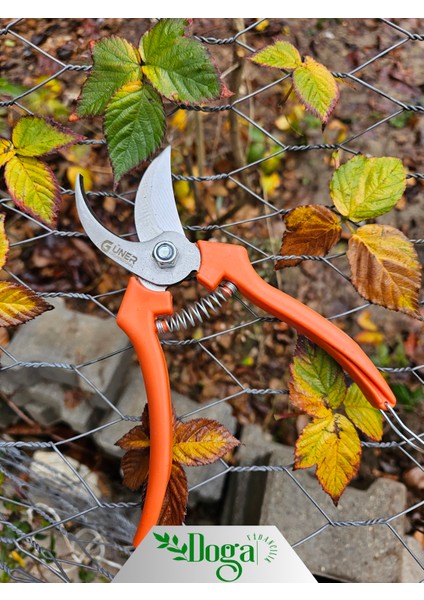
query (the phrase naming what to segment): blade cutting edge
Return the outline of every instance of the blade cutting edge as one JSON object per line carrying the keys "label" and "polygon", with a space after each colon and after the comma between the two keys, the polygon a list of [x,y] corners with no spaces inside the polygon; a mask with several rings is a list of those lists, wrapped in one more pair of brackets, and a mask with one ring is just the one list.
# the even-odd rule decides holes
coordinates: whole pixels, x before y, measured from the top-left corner
{"label": "blade cutting edge", "polygon": [[138,237],[141,242],[148,241],[167,231],[171,231],[185,235],[177,210],[172,185],[171,162],[171,147],[167,146],[161,154],[152,161],[143,176],[136,195],[134,216],[136,229]]}

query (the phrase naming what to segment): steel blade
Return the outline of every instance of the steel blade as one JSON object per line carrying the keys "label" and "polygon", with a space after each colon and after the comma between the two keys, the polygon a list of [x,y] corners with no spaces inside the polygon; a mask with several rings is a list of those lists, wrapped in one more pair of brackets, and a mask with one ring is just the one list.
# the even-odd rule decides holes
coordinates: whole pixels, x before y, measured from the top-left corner
{"label": "steel blade", "polygon": [[169,145],[159,156],[154,159],[145,172],[138,189],[135,201],[135,210],[134,214],[136,231],[141,242],[148,241],[167,231],[174,232],[185,235],[177,210],[172,186],[171,163],[171,149]]}

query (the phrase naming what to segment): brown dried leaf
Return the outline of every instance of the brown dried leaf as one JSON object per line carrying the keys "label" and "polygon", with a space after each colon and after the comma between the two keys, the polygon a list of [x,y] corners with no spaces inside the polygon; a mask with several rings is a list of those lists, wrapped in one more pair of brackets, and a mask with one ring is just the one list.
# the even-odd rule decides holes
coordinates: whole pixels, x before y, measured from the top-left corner
{"label": "brown dried leaf", "polygon": [[366,299],[376,304],[408,314],[418,319],[422,320],[419,308],[418,298],[421,282],[421,267],[414,246],[402,232],[388,225],[370,224],[360,227],[350,239],[347,253],[352,273],[352,283],[360,294]]}
{"label": "brown dried leaf", "polygon": [[177,422],[175,428],[173,450],[173,460],[187,466],[199,466],[209,464],[215,462],[240,443],[225,427],[218,422],[203,418],[199,418],[186,422],[188,423]]}
{"label": "brown dried leaf", "polygon": [[0,326],[15,326],[21,324],[30,320],[46,311],[53,309],[53,306],[47,303],[31,290],[19,284],[10,282],[0,282]]}
{"label": "brown dried leaf", "polygon": [[188,487],[186,475],[182,466],[175,462],[172,466],[171,474],[158,523],[158,525],[181,525],[184,521],[188,499]]}
{"label": "brown dried leaf", "polygon": [[[323,256],[327,254],[331,247],[339,241],[342,231],[338,217],[330,210],[323,206],[315,205],[297,207],[284,215],[283,220],[286,226],[286,230],[283,236],[282,245],[280,251],[281,256],[300,255]],[[276,270],[297,265],[302,262],[302,259],[291,259],[289,260],[279,260],[275,266]]]}
{"label": "brown dried leaf", "polygon": [[149,470],[149,454],[144,450],[128,450],[122,458],[121,465],[124,475],[123,482],[130,490],[135,490],[142,486],[147,478]]}
{"label": "brown dried leaf", "polygon": [[133,428],[127,433],[118,440],[115,444],[121,448],[127,450],[147,450],[150,445],[150,441],[148,436],[143,425],[141,425]]}

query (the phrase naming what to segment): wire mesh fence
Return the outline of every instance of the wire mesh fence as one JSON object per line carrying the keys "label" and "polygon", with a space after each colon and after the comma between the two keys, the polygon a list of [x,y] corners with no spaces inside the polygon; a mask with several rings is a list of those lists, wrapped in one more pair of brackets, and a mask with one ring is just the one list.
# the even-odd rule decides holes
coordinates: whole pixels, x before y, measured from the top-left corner
{"label": "wire mesh fence", "polygon": [[[293,258],[279,255],[283,214],[298,204],[322,202],[337,153],[399,156],[409,170],[406,204],[380,221],[399,226],[420,250],[423,242],[420,224],[424,159],[421,147],[424,78],[421,74],[421,21],[413,20],[199,20],[194,23],[195,36],[209,47],[234,95],[221,104],[192,106],[168,104],[169,139],[176,153],[174,181],[189,183],[185,190],[195,205],[179,204],[190,240],[211,239],[244,244],[261,276],[309,304],[353,335],[358,328],[357,317],[369,310],[388,341],[378,366],[391,382],[404,382],[415,390],[422,387],[424,362],[419,353],[420,326],[410,318],[369,305],[352,288],[344,250],[325,257],[305,256],[303,265],[282,274],[273,270],[275,261]],[[62,176],[64,207],[55,231],[16,208],[2,185],[0,193],[12,250],[3,276],[28,286],[45,299],[65,299],[71,323],[77,314],[103,316],[101,329],[112,327],[112,344],[106,348],[97,343],[88,327],[83,342],[90,350],[80,362],[66,362],[42,332],[44,316],[37,319],[38,338],[15,343],[25,326],[1,347],[1,397],[4,417],[0,455],[1,567],[5,581],[110,581],[129,555],[141,502],[117,483],[116,464],[109,463],[98,443],[99,432],[116,442],[115,426],[139,421],[141,411],[129,415],[119,407],[121,384],[108,387],[93,369],[97,364],[103,375],[131,362],[130,346],[119,338],[114,320],[128,275],[90,251],[73,208],[74,192],[62,164],[54,163]],[[273,412],[288,411],[287,373],[294,340],[293,332],[249,305],[236,294],[214,311],[205,305],[212,318],[207,322],[202,311],[175,320],[181,327],[162,337],[173,389],[200,402],[177,416],[183,420],[197,413],[213,418],[219,405],[229,404],[237,417],[237,435],[254,420],[284,442],[293,438],[272,418]],[[21,115],[36,113],[58,99],[69,109],[89,68],[88,39],[117,32],[134,38],[152,24],[147,20],[17,20],[3,22],[0,31],[0,127],[6,128]],[[294,485],[306,499],[309,513],[319,512],[325,523],[292,540],[295,549],[319,542],[329,529],[384,529],[391,533],[391,546],[406,551],[416,567],[415,581],[424,577],[423,553],[419,543],[411,545],[412,534],[422,531],[423,493],[409,488],[404,507],[394,513],[389,502],[383,514],[374,514],[370,498],[370,518],[363,519],[356,510],[339,520],[323,507],[318,482],[311,490],[289,464],[237,464],[237,453],[232,461],[221,460],[219,470],[191,485],[190,494],[226,478],[258,477],[258,485],[265,486],[264,473],[277,473],[279,487]],[[295,38],[303,51],[317,54],[341,81],[342,96],[334,118],[325,131],[301,112],[295,99],[285,99],[286,74],[258,70],[245,59],[280,34]],[[384,442],[361,442],[371,462],[369,477],[399,478],[399,473],[423,465],[422,401],[410,412],[402,404],[386,413]],[[88,124],[90,135],[78,145],[95,153],[100,185],[109,178],[109,189],[98,186],[87,193],[99,211],[127,237],[134,232],[129,222],[137,178],[130,176],[123,191],[113,191],[99,122]],[[49,393],[58,402],[88,403],[90,416],[82,425],[68,427],[62,411],[49,421],[42,415]],[[174,293],[177,311],[197,301],[201,292],[189,281]],[[54,335],[60,343],[72,335],[52,312],[48,319],[56,319]],[[272,161],[279,160],[273,187],[268,187],[263,177]],[[39,401],[17,401],[16,390],[24,394],[37,387]],[[261,154],[246,160],[246,148],[259,138]],[[96,455],[96,468],[74,457]],[[416,341],[415,352],[401,352],[413,335]],[[60,82],[60,92],[52,96],[39,96]],[[396,580],[395,567],[388,569],[387,581]],[[194,509],[187,519],[206,518]],[[85,267],[75,263],[78,254],[84,255]],[[285,123],[276,118],[290,113]]]}

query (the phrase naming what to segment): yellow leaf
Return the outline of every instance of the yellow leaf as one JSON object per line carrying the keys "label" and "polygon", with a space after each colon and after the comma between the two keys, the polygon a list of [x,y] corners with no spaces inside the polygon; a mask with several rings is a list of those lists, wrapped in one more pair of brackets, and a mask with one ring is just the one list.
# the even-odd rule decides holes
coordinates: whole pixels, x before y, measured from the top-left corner
{"label": "yellow leaf", "polygon": [[55,151],[67,145],[74,144],[82,139],[81,136],[62,126],[46,119],[30,115],[21,118],[14,127],[12,134],[12,141],[18,155],[29,157],[34,157]]}
{"label": "yellow leaf", "polygon": [[376,304],[408,314],[422,320],[419,308],[418,298],[421,282],[421,267],[414,246],[402,232],[390,226],[375,224],[361,226],[350,239],[347,254],[352,272],[352,283],[360,294],[366,299]]}
{"label": "yellow leaf", "polygon": [[366,310],[363,310],[359,315],[357,319],[357,322],[359,326],[363,329],[367,331],[373,332],[377,332],[378,328],[374,321],[372,320],[370,311]]}
{"label": "yellow leaf", "polygon": [[4,166],[16,153],[16,151],[11,141],[0,137],[0,167]]}
{"label": "yellow leaf", "polygon": [[54,307],[48,304],[33,292],[20,284],[8,282],[0,282],[0,326],[15,326],[30,320],[48,310],[50,310]]}
{"label": "yellow leaf", "polygon": [[360,440],[353,424],[344,416],[340,414],[331,414],[324,418],[316,418],[304,428],[296,443],[295,452],[295,469],[306,468],[316,465],[316,475],[325,492],[329,494],[336,506],[341,495],[350,481],[356,474],[360,465],[361,449]]}
{"label": "yellow leaf", "polygon": [[93,183],[91,171],[87,168],[80,167],[73,165],[68,167],[66,172],[68,180],[72,188],[75,189],[75,185],[78,175],[82,175],[84,182],[84,189],[87,191],[92,189]]}
{"label": "yellow leaf", "polygon": [[180,131],[185,131],[187,124],[187,119],[188,115],[186,110],[182,110],[180,109],[172,116],[170,120],[171,126],[179,130]]}
{"label": "yellow leaf", "polygon": [[315,114],[325,125],[333,112],[339,98],[339,88],[336,81],[330,71],[323,65],[319,63],[309,56],[306,56],[303,64],[295,69],[293,73],[293,83],[294,89],[300,100],[311,113]]}
{"label": "yellow leaf", "polygon": [[346,387],[344,374],[340,366],[325,351],[302,336],[299,336],[292,363],[290,367],[291,379],[288,384],[291,402],[299,409],[314,417],[325,417],[331,413],[330,409],[338,407],[342,402],[346,393]]}
{"label": "yellow leaf", "polygon": [[3,267],[6,261],[9,248],[9,242],[7,238],[4,225],[5,216],[3,213],[0,217],[0,269]]}
{"label": "yellow leaf", "polygon": [[265,30],[269,25],[269,20],[265,19],[263,19],[257,26],[256,24],[255,30],[261,32]]}
{"label": "yellow leaf", "polygon": [[[339,241],[342,231],[338,217],[330,210],[324,206],[316,205],[301,206],[292,210],[282,217],[286,227],[283,238],[283,242],[280,251],[281,256],[300,255],[323,256],[327,254],[330,248]],[[303,261],[301,259],[292,259],[288,260],[281,260],[276,263],[275,268],[278,269],[295,266]]]}
{"label": "yellow leaf", "polygon": [[281,40],[277,40],[276,42],[260,50],[251,56],[251,60],[261,65],[271,67],[290,70],[295,69],[302,64],[301,57],[297,49],[289,42]]}
{"label": "yellow leaf", "polygon": [[366,331],[362,331],[356,334],[354,338],[357,343],[361,344],[365,344],[375,346],[377,346],[384,342],[384,336],[379,332]]}
{"label": "yellow leaf", "polygon": [[264,173],[261,173],[260,178],[261,185],[263,189],[264,193],[268,198],[272,198],[274,196],[277,189],[281,183],[281,179],[278,173],[274,172],[269,175],[265,175]]}
{"label": "yellow leaf", "polygon": [[367,400],[359,388],[356,384],[352,384],[348,390],[344,402],[344,407],[347,415],[354,425],[374,441],[380,441],[383,434],[383,418],[380,411],[372,406]]}
{"label": "yellow leaf", "polygon": [[173,451],[173,460],[187,466],[195,466],[209,464],[217,460],[222,457],[239,443],[224,426],[217,422],[209,419],[199,418],[184,423],[177,421],[175,427]]}
{"label": "yellow leaf", "polygon": [[18,553],[16,550],[14,550],[10,552],[9,556],[23,568],[25,567],[25,563],[23,559]]}
{"label": "yellow leaf", "polygon": [[194,213],[196,208],[194,195],[191,187],[188,181],[184,180],[180,180],[174,183],[174,190],[175,196],[181,205],[182,206],[191,213]]}
{"label": "yellow leaf", "polygon": [[59,187],[55,177],[48,165],[41,161],[35,158],[20,156],[15,156],[8,161],[5,170],[5,178],[8,189],[12,199],[18,207],[32,216],[44,222],[50,226],[54,226],[56,222],[58,208],[61,198]]}

